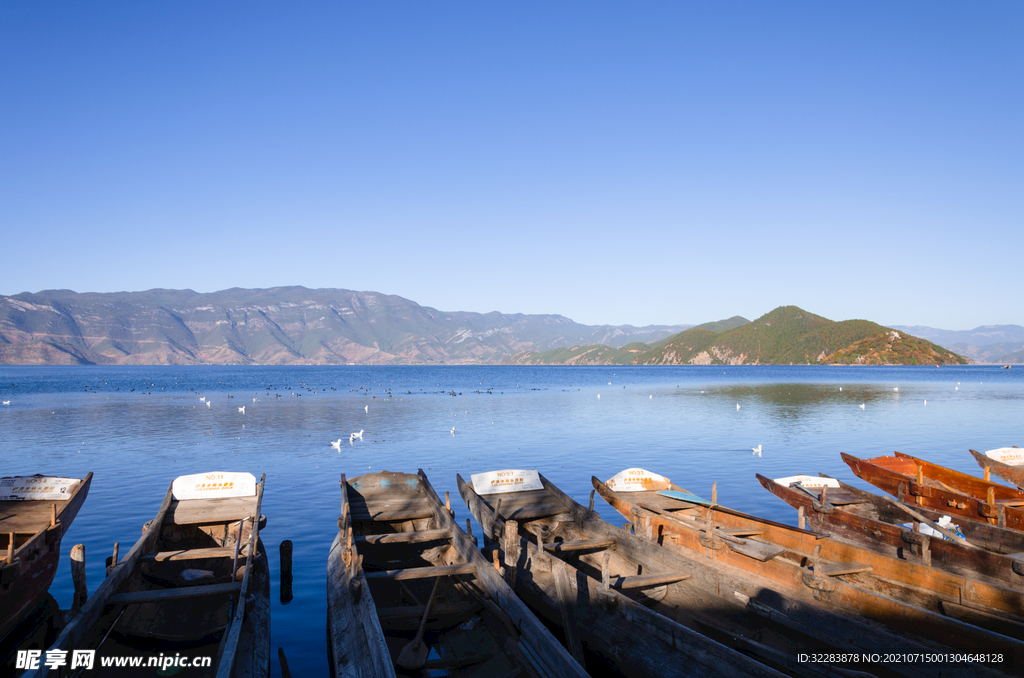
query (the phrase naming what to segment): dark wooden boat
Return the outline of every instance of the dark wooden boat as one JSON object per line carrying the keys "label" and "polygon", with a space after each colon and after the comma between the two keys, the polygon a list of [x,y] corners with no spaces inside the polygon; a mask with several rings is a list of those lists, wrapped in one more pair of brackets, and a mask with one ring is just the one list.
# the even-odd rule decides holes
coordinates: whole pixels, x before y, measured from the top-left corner
{"label": "dark wooden boat", "polygon": [[[971,581],[944,572],[918,567],[814,532],[751,516],[700,498],[647,471],[645,475],[668,483],[668,488],[618,492],[596,478],[591,478],[596,491],[631,522],[633,531],[666,551],[683,554],[721,573],[738,572],[750,582],[742,593],[753,603],[769,608],[772,622],[808,626],[840,648],[844,639],[855,652],[927,652],[975,652],[982,647],[1004,653],[1005,662],[987,662],[987,668],[1015,676],[1024,672],[1024,642],[1004,633],[1024,634],[1024,616],[994,611],[987,602],[1024,611],[1022,592]],[[985,668],[947,663],[941,666],[910,665],[858,666],[856,670],[886,672],[910,670],[938,675],[978,675]],[[863,635],[850,634],[850,622],[860,622]],[[817,612],[818,617],[792,614],[801,607]]]}
{"label": "dark wooden boat", "polygon": [[[1012,483],[1019,488],[1024,488],[1024,450],[1015,446],[1011,448],[1004,448],[985,453],[981,453],[971,449],[969,450],[984,471],[985,480],[990,480],[990,474],[994,473],[997,477]],[[993,456],[989,456],[990,453],[998,453]],[[1007,463],[1012,459],[1015,463]]]}
{"label": "dark wooden boat", "polygon": [[[893,499],[869,493],[826,476],[821,476],[832,483],[823,498],[819,489],[805,487],[803,483],[784,484],[758,474],[757,478],[763,487],[798,510],[798,525],[819,533],[829,533],[832,539],[855,544],[881,554],[926,568],[936,568],[962,577],[1020,589],[1024,584],[1024,554],[1016,553],[1024,547],[1024,540],[1018,532],[978,522],[962,521],[959,526],[967,545],[946,537],[938,530],[932,529],[939,534],[927,534],[929,526],[942,520],[945,514],[918,506],[906,506]],[[1019,613],[1021,608],[1010,608],[1010,613]]]}
{"label": "dark wooden boat", "polygon": [[0,640],[4,637],[44,600],[58,567],[62,538],[74,520],[87,496],[92,478],[91,472],[84,479],[58,478],[39,475],[28,477],[9,477],[0,479],[0,544],[3,559],[0,563]]}
{"label": "dark wooden boat", "polygon": [[[265,520],[260,514],[265,476],[259,482],[249,473],[211,473],[177,478],[168,490],[156,516],[143,527],[143,534],[123,559],[111,564],[108,576],[62,632],[50,650],[66,650],[69,665],[73,650],[96,650],[94,668],[84,675],[153,676],[160,667],[169,672],[183,667],[167,664],[177,657],[208,658],[208,666],[190,666],[185,669],[189,676],[228,678],[267,678],[270,665],[270,582],[268,561],[258,534]],[[101,668],[102,657],[142,657],[143,666],[135,668]],[[70,674],[66,669],[50,669],[41,662],[37,670],[25,672],[27,678]]]}
{"label": "dark wooden boat", "polygon": [[[341,481],[342,504],[339,531],[330,550],[327,581],[329,660],[332,676],[375,678],[399,675],[495,676],[500,678],[573,676],[582,678],[588,674],[508,587],[498,570],[479,553],[475,540],[457,527],[451,511],[437,496],[422,470],[416,475],[383,471]],[[407,646],[415,643],[417,630],[422,634],[424,664],[418,668],[396,669]]]}
{"label": "dark wooden boat", "polygon": [[907,503],[942,511],[946,514],[1024,531],[1024,492],[961,473],[897,452],[891,457],[885,456],[864,460],[842,453],[842,457],[857,476]]}
{"label": "dark wooden boat", "polygon": [[[585,651],[589,661],[602,663],[612,672],[631,677],[664,676],[757,676],[785,674],[803,676],[847,675],[827,666],[797,662],[797,648],[784,646],[792,638],[791,629],[782,628],[768,608],[746,609],[744,599],[751,590],[746,584],[721,576],[712,584],[693,562],[673,555],[657,545],[601,520],[597,513],[576,503],[538,473],[537,488],[499,494],[479,494],[473,485],[458,477],[459,491],[482,527],[488,547],[495,550],[520,596],[574,645]],[[808,640],[807,648],[823,649],[829,647],[811,634],[798,634]]]}

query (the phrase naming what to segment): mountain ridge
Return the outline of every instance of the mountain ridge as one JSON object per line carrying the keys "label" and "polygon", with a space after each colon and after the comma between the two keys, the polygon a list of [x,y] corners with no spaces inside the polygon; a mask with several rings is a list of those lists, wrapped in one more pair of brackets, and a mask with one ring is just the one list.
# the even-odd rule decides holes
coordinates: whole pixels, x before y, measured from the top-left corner
{"label": "mountain ridge", "polygon": [[235,288],[209,293],[158,288],[139,292],[89,293],[53,289],[0,297],[0,364],[182,364],[205,363],[275,364],[414,363],[497,363],[510,353],[527,348],[548,349],[580,343],[626,344],[640,340],[656,341],[684,329],[689,325],[616,326],[579,324],[563,316],[439,311],[396,295],[329,288],[310,289],[298,286],[253,289]]}

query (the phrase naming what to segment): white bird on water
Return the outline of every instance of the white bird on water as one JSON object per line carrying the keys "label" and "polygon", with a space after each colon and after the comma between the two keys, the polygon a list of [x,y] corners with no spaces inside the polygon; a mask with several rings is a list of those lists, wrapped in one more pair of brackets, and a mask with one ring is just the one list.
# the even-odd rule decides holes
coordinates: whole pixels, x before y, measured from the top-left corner
{"label": "white bird on water", "polygon": [[205,405],[209,408],[211,407],[211,403],[210,401],[206,401]]}
{"label": "white bird on water", "polygon": [[357,438],[362,440],[363,436],[364,430],[360,430],[359,432],[352,432],[350,435],[350,442],[355,439]]}
{"label": "white bird on water", "polygon": [[204,402],[205,402],[206,398],[205,397],[201,397],[200,400]]}
{"label": "white bird on water", "polygon": [[238,411],[243,414],[245,413],[245,406],[240,406],[242,407],[238,407]]}
{"label": "white bird on water", "polygon": [[597,396],[597,397],[599,400],[601,396],[600,395],[599,393]]}
{"label": "white bird on water", "polygon": [[455,434],[455,427],[452,427],[451,431],[450,432],[453,437]]}
{"label": "white bird on water", "polygon": [[863,411],[865,408],[865,404],[862,403],[860,406],[860,407]]}
{"label": "white bird on water", "polygon": [[364,407],[364,411],[367,413],[368,413],[368,405]]}
{"label": "white bird on water", "polygon": [[924,400],[924,404],[926,407],[927,403],[927,400]]}
{"label": "white bird on water", "polygon": [[336,441],[331,441],[331,443],[330,443],[332,447],[340,450],[340,447],[342,439],[340,438]]}
{"label": "white bird on water", "polygon": [[898,392],[898,387],[894,387],[893,391],[896,392]]}
{"label": "white bird on water", "polygon": [[756,447],[751,449],[753,450],[752,456],[757,454],[758,458],[762,456],[762,445],[760,444]]}
{"label": "white bird on water", "polygon": [[739,410],[741,409],[741,405],[737,403],[736,405],[736,409]]}
{"label": "white bird on water", "polygon": [[10,405],[10,400],[6,400],[8,401],[3,401],[3,405],[6,406]]}

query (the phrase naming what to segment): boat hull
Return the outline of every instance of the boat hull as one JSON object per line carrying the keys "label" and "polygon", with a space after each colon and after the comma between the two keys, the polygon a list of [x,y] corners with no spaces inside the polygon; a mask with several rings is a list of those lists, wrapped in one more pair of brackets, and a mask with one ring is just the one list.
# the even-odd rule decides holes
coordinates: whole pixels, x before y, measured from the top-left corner
{"label": "boat hull", "polygon": [[[1024,549],[1024,540],[1017,532],[966,521],[963,527],[967,540],[980,548],[965,547],[951,540],[923,535],[903,526],[914,521],[913,517],[892,504],[889,500],[841,483],[840,491],[857,497],[861,502],[844,505],[830,505],[826,510],[805,492],[785,487],[759,474],[757,478],[763,487],[796,509],[802,509],[807,530],[830,534],[833,539],[840,539],[892,558],[925,567],[932,567],[970,579],[979,579],[1001,586],[1020,588],[1024,585],[1024,561],[1006,555]],[[921,507],[915,507],[915,511],[934,521],[939,520],[943,514]],[[1005,548],[1003,552],[988,549],[989,545]],[[1000,530],[1002,535],[989,535]],[[976,524],[980,529],[972,530]]]}
{"label": "boat hull", "polygon": [[[751,516],[727,508],[692,505],[665,498],[661,506],[653,506],[655,493],[614,493],[595,477],[592,482],[600,495],[631,521],[633,530],[668,550],[688,553],[715,568],[735,568],[760,581],[770,582],[763,597],[782,596],[866,625],[884,624],[889,630],[872,638],[868,633],[852,640],[855,644],[867,643],[862,651],[882,647],[891,652],[906,651],[911,644],[921,652],[947,651],[955,647],[965,652],[981,647],[1000,647],[1006,657],[1016,657],[1024,642],[1001,634],[1008,628],[1024,633],[1024,619],[1005,615],[997,622],[986,620],[992,626],[998,624],[1000,632],[945,616],[944,599],[929,586],[935,586],[950,604],[965,592],[973,595],[973,582],[958,581],[869,552],[864,549],[827,538],[828,534],[811,532]],[[904,671],[941,670],[941,675],[978,675],[981,666],[966,667],[948,664],[930,667],[889,665],[878,669],[863,667],[859,670]],[[1024,661],[1015,658],[1012,663],[990,664],[992,670],[1014,674],[1024,670]],[[990,602],[990,595],[1007,595],[1017,602],[1022,593],[988,586],[979,598]],[[676,516],[665,509],[674,502],[690,514]],[[762,560],[768,545],[783,549],[781,554]],[[750,535],[742,544],[737,543],[733,535]],[[778,610],[779,617],[785,617],[785,608]]]}
{"label": "boat hull", "polygon": [[[58,568],[62,538],[70,527],[87,497],[93,474],[89,473],[82,480],[70,498],[62,502],[40,501],[0,501],[0,513],[5,519],[0,524],[7,525],[20,512],[31,507],[38,516],[24,521],[32,534],[44,530],[28,543],[19,545],[16,554],[19,561],[10,566],[0,566],[0,633],[1,640],[20,623],[22,619],[44,600]],[[58,504],[57,525],[51,528],[46,515],[52,504]]]}
{"label": "boat hull", "polygon": [[[934,480],[925,470],[926,466],[915,464],[916,459],[904,456],[885,457],[863,460],[841,452],[843,459],[858,477],[907,503],[939,511],[949,515],[1017,530],[1024,530],[1024,510],[1006,504],[1005,501],[1019,501],[1022,495],[1019,491],[975,478],[966,483],[952,474]],[[921,469],[920,479],[915,471]],[[991,502],[989,496],[989,488],[992,492]],[[983,498],[979,498],[974,492],[981,494]]]}

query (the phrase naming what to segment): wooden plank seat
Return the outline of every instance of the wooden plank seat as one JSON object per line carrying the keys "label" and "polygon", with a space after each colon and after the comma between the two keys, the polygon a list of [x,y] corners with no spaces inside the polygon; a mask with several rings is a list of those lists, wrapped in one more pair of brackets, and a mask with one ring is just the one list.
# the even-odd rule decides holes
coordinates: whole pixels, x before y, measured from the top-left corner
{"label": "wooden plank seat", "polygon": [[402,521],[433,517],[433,510],[428,500],[424,497],[415,495],[411,496],[393,495],[356,495],[349,498],[349,509],[352,521]]}
{"label": "wooden plank seat", "polygon": [[148,590],[114,594],[107,599],[107,604],[118,605],[128,605],[163,602],[203,596],[210,596],[228,593],[233,593],[241,589],[242,582],[230,582],[226,583],[183,587],[176,588]]}
{"label": "wooden plank seat", "polygon": [[822,564],[819,569],[818,565],[814,568],[821,574],[827,576],[837,576],[856,573],[873,571],[872,567],[862,563],[850,562],[851,563]]}
{"label": "wooden plank seat", "polygon": [[418,531],[402,533],[395,533],[377,534],[354,537],[354,541],[358,543],[374,544],[387,543],[406,543],[425,542],[451,538],[452,534],[451,530],[442,529],[438,530]]}
{"label": "wooden plank seat", "polygon": [[476,566],[470,563],[445,566],[410,568],[391,570],[369,571],[364,572],[365,579],[378,579],[401,580],[431,578],[451,575],[470,574],[476,574]]}
{"label": "wooden plank seat", "polygon": [[182,500],[172,500],[165,519],[164,524],[185,525],[212,523],[233,523],[252,516],[256,509],[257,497],[236,497],[234,498]]}
{"label": "wooden plank seat", "polygon": [[614,545],[614,541],[610,539],[605,540],[597,539],[589,539],[584,540],[565,542],[553,542],[544,544],[544,550],[556,553],[587,550],[596,550],[609,548]]}
{"label": "wooden plank seat", "polygon": [[[426,605],[407,605],[395,607],[377,607],[377,616],[382,619],[389,619],[406,617],[421,618],[426,610]],[[430,616],[435,617],[453,615],[459,615],[480,606],[476,601],[465,601],[456,603],[440,602],[434,603],[431,607]]]}
{"label": "wooden plank seat", "polygon": [[631,589],[655,587],[689,579],[692,575],[681,573],[663,573],[659,574],[630,576],[622,576],[610,579],[610,587],[618,589]]}
{"label": "wooden plank seat", "polygon": [[[188,560],[224,558],[232,558],[236,555],[236,550],[234,546],[228,547],[220,547],[159,552],[141,555],[138,561],[154,561],[158,562]],[[244,547],[239,554],[240,560],[244,558],[245,552]]]}
{"label": "wooden plank seat", "polygon": [[499,500],[498,511],[502,519],[519,521],[547,517],[566,512],[566,506],[547,490],[532,490],[503,494],[486,496],[481,498],[492,510]]}
{"label": "wooden plank seat", "polygon": [[763,530],[755,527],[740,528],[729,528],[717,527],[720,531],[733,536],[740,537],[759,536],[763,535]]}

